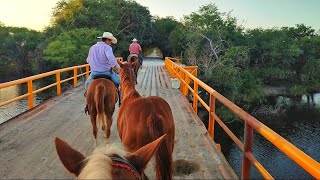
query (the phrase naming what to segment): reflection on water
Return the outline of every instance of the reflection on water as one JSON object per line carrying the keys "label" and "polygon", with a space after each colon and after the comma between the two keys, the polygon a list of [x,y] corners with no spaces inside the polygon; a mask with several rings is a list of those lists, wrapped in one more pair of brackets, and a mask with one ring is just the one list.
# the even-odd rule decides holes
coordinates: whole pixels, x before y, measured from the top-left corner
{"label": "reflection on water", "polygon": [[287,105],[294,104],[298,102],[298,103],[302,103],[312,105],[312,104],[318,106],[316,107],[320,107],[320,93],[316,93],[311,96],[304,95],[300,98],[302,99],[294,100],[288,97],[282,96],[277,96],[276,98],[276,102],[281,105]]}
{"label": "reflection on water", "polygon": [[[28,100],[29,99],[26,98],[22,99],[22,100],[10,103],[10,104],[0,107],[0,124],[28,110]],[[15,98],[26,93],[27,93],[27,89],[25,85],[18,85],[9,87],[1,89],[0,90],[0,102],[4,102],[11,99]],[[38,105],[41,101],[35,94],[34,99],[34,106]]]}
{"label": "reflection on water", "polygon": [[[7,121],[12,118],[28,110],[28,98],[27,98],[22,99],[22,100],[10,103],[10,104],[0,107],[0,124]],[[0,102],[4,102],[8,100],[12,99],[25,94],[27,93],[27,85],[26,83],[24,84],[18,85],[0,89]],[[33,107],[37,106],[38,105],[45,100],[51,97],[56,95],[56,88],[51,88],[36,94],[34,94],[34,102]],[[35,82],[33,84],[33,90],[36,90],[40,88],[45,87],[44,86],[43,82],[46,83],[50,83],[49,79],[43,81]],[[68,89],[74,88],[72,83],[67,83],[67,82],[63,84],[61,88],[62,92]],[[80,79],[78,79],[78,85],[84,84],[84,77]],[[50,84],[46,84],[44,85],[48,85]]]}
{"label": "reflection on water", "polygon": [[[263,138],[259,134],[255,133],[254,136],[253,146],[254,154],[257,159],[271,174],[275,179],[312,179],[312,177],[294,162],[286,156],[274,146]],[[320,124],[316,124],[301,122],[294,122],[292,127],[285,128],[281,128],[281,132],[277,132],[290,142],[314,159],[319,162],[320,160],[320,137]],[[241,169],[242,152],[233,144],[228,154],[227,158],[230,164],[234,169],[238,175],[240,175]],[[252,167],[251,175],[252,179],[259,179],[263,178],[260,174],[256,169],[257,168]],[[243,139],[243,136],[240,137]]]}
{"label": "reflection on water", "polygon": [[[316,93],[312,95],[314,103],[318,106],[320,107],[320,93]],[[308,102],[308,99],[306,95],[303,95],[302,98],[302,102]],[[310,99],[309,99],[310,101],[312,100]]]}
{"label": "reflection on water", "polygon": [[[311,157],[320,163],[320,109],[319,111],[320,103],[320,93],[314,95],[314,102],[316,106],[309,106],[307,103],[307,97],[302,97],[302,102],[306,103],[298,106],[292,106],[282,118],[259,118],[263,123],[297,147]],[[254,155],[259,162],[266,168],[275,179],[312,179],[312,177],[273,145],[267,141],[257,133],[254,133],[253,150]],[[216,137],[222,137],[219,143],[221,142],[222,150],[228,161],[240,178],[241,172],[242,153],[239,149],[225,134],[218,127]],[[236,135],[239,138],[243,141],[243,123],[238,122],[234,122],[228,125]],[[251,171],[251,179],[261,179],[263,178],[253,165]],[[281,97],[276,100],[286,104],[291,104],[293,101],[288,98]]]}
{"label": "reflection on water", "polygon": [[[5,89],[0,89],[0,102],[3,102],[16,97],[20,95],[19,94],[18,87],[16,86],[10,86],[12,87],[3,88]],[[11,107],[14,105],[9,104],[9,107]]]}

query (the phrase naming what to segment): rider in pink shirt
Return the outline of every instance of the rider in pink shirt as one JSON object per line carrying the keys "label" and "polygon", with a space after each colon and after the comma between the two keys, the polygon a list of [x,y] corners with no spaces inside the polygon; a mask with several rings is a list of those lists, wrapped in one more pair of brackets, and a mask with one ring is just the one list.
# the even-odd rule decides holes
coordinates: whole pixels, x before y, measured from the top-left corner
{"label": "rider in pink shirt", "polygon": [[141,66],[143,62],[143,59],[141,55],[140,54],[142,51],[141,46],[136,42],[138,41],[135,37],[132,41],[132,42],[129,47],[130,54],[137,54],[140,60]]}

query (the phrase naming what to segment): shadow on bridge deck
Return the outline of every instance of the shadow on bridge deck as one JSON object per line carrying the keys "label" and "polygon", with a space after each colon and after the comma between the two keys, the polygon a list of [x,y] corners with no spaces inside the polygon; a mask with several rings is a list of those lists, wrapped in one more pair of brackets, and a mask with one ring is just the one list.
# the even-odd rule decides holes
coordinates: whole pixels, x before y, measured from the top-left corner
{"label": "shadow on bridge deck", "polygon": [[[5,123],[0,126],[0,177],[6,179],[64,179],[72,177],[63,167],[56,153],[54,145],[54,138],[58,136],[86,155],[89,155],[92,150],[94,144],[89,116],[84,114],[85,99],[83,96],[84,89],[82,85],[74,89],[68,91],[43,103],[32,110],[25,113]],[[175,168],[177,169],[174,179],[237,179],[236,175],[226,162],[223,156],[210,138],[202,122],[193,112],[188,102],[178,90],[171,88],[171,82],[168,74],[164,67],[164,61],[157,59],[150,59],[146,58],[143,66],[139,73],[137,89],[142,96],[147,96],[154,95],[163,97],[170,105],[172,109],[175,122],[176,132],[174,154]],[[116,120],[118,108],[116,109],[109,142],[120,142],[117,131],[116,124]],[[155,176],[152,168],[153,160],[148,166],[146,173],[153,180]],[[102,130],[98,131],[99,144],[104,143],[103,139]]]}

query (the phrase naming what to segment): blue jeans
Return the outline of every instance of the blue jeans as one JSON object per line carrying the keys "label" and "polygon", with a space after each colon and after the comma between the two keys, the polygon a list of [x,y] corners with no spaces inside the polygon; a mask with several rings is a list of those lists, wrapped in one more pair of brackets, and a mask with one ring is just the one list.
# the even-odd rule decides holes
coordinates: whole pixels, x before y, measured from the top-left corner
{"label": "blue jeans", "polygon": [[118,86],[119,86],[120,82],[119,75],[113,72],[91,72],[88,78],[85,83],[85,89],[87,89],[89,85],[95,76],[100,75],[105,75],[110,76],[112,81]]}
{"label": "blue jeans", "polygon": [[143,64],[143,60],[144,60],[142,56],[139,54],[138,53],[138,57],[140,60],[140,64],[142,65]]}

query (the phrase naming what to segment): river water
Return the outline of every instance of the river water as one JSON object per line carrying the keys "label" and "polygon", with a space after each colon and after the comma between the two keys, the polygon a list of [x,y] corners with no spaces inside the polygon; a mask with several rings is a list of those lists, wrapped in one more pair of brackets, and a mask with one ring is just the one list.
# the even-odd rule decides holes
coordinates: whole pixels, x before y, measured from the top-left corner
{"label": "river water", "polygon": [[[14,102],[4,106],[0,107],[0,124],[1,124],[18,115],[28,110],[28,100],[29,99],[25,98],[21,100]],[[12,99],[27,93],[27,87],[26,83],[24,84],[12,86],[6,88],[0,89],[0,102],[4,102],[8,100]],[[53,87],[34,95],[34,102],[33,107],[37,106],[39,104],[45,100],[55,95],[56,95],[56,89],[57,88]],[[33,83],[33,86],[34,90],[44,87],[44,84],[44,83],[40,81],[36,83]],[[62,90],[63,91],[64,91],[68,89],[73,88],[73,84],[65,83],[61,86]],[[85,79],[82,78],[78,79],[78,85],[84,84],[84,80]],[[45,83],[51,82],[48,78]]]}
{"label": "river water", "polygon": [[[317,161],[320,162],[320,114],[319,110],[320,104],[320,93],[314,95],[314,105],[306,104],[307,100],[306,96],[302,97],[301,102],[304,105],[295,106],[291,107],[285,115],[281,118],[277,119],[265,117],[256,117],[262,122],[274,131],[283,137]],[[312,179],[312,177],[302,169],[294,162],[285,155],[274,146],[257,133],[254,133],[253,150],[254,155],[259,162],[266,168],[275,179]],[[217,125],[216,127],[215,141],[221,144],[224,155],[239,177],[241,177],[241,167],[242,153],[239,149],[233,142]],[[242,142],[243,140],[243,131],[244,127],[242,122],[233,122],[227,125]],[[252,166],[251,175],[252,179],[261,179],[263,178],[257,170]],[[290,99],[282,97],[278,97],[278,101],[290,103]]]}
{"label": "river water", "polygon": [[[29,99],[25,98],[21,100],[14,102],[4,106],[0,107],[0,124],[1,124],[14,117],[28,110],[28,100]],[[4,102],[6,101],[27,93],[27,89],[25,85],[16,85],[18,86],[13,86],[1,89],[0,90],[0,102]],[[35,106],[42,102],[42,99],[35,95],[34,98],[34,106]]]}

